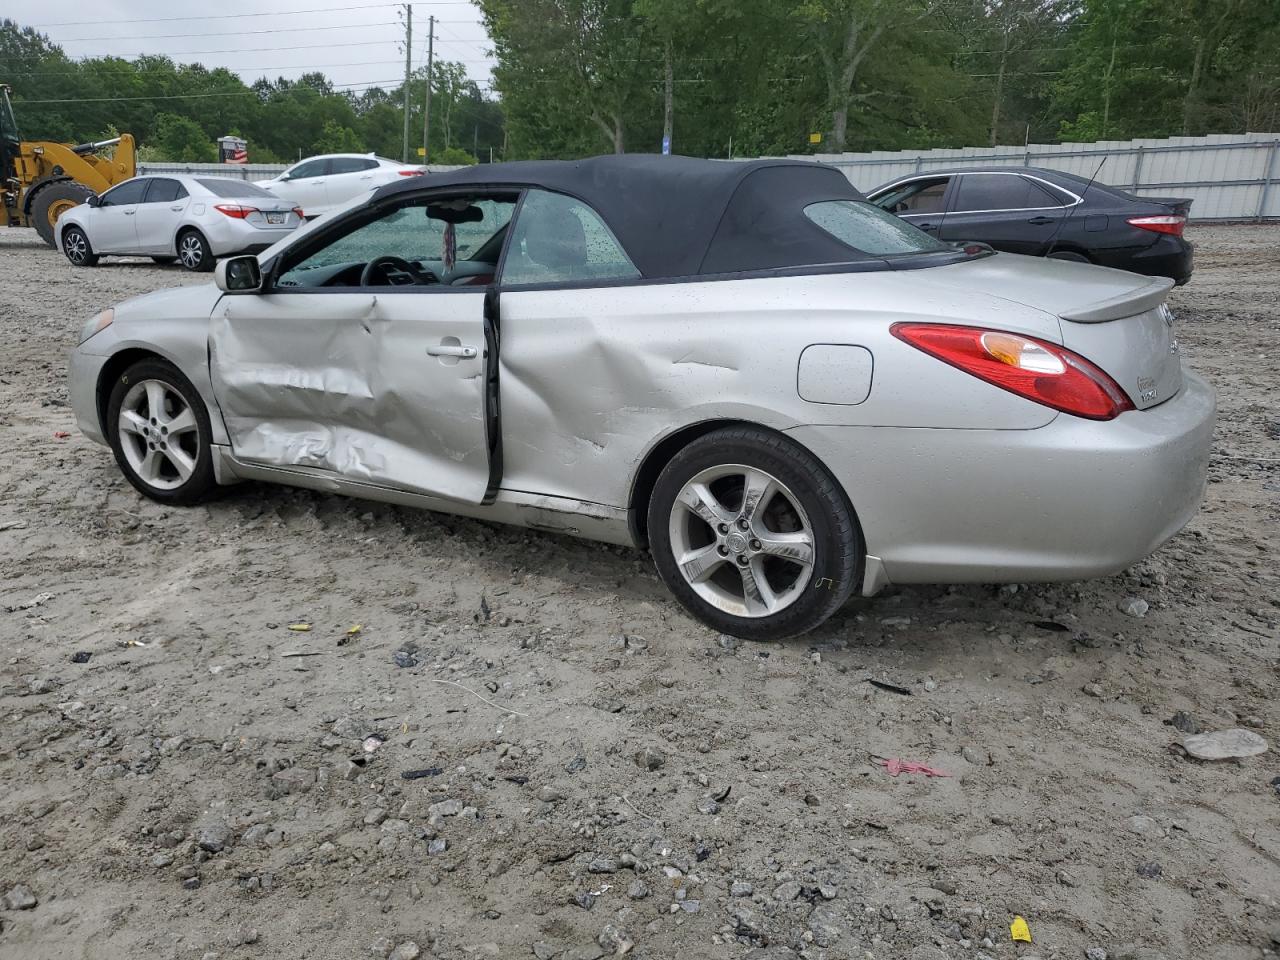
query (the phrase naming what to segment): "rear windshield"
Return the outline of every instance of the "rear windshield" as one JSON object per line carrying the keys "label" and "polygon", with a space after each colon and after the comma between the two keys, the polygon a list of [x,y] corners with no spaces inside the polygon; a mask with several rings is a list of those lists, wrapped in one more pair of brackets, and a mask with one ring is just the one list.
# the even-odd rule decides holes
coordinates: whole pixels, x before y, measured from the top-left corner
{"label": "rear windshield", "polygon": [[263,197],[273,197],[274,195],[251,183],[225,178],[201,178],[197,180],[200,185],[220,198]]}
{"label": "rear windshield", "polygon": [[949,245],[934,238],[910,224],[868,202],[848,200],[831,200],[809,204],[803,210],[810,220],[845,244],[860,252],[873,256],[883,256],[935,252],[950,249]]}

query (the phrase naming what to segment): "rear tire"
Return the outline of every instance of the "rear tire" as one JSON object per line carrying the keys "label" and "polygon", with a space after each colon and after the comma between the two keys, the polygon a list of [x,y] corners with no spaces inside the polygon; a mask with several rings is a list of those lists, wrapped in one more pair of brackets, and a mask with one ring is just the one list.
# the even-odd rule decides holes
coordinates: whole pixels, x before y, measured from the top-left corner
{"label": "rear tire", "polygon": [[177,240],[178,259],[184,268],[193,272],[208,272],[213,270],[216,262],[205,237],[197,229],[187,229],[179,234]]}
{"label": "rear tire", "polygon": [[208,499],[217,488],[212,462],[210,419],[198,391],[174,365],[157,357],[135,362],[118,377],[111,388],[104,427],[115,457],[127,480],[144,496],[167,505],[191,505]]}
{"label": "rear tire", "polygon": [[176,262],[178,258],[175,256],[152,256],[151,258],[155,264],[165,266],[170,265]]}
{"label": "rear tire", "polygon": [[62,180],[49,183],[40,188],[32,199],[30,221],[40,237],[50,246],[55,246],[55,228],[58,217],[70,209],[84,202],[96,194],[89,188],[72,180]]}
{"label": "rear tire", "polygon": [[78,267],[91,267],[97,264],[99,258],[93,251],[86,234],[79,226],[69,226],[63,230],[61,239],[63,252],[72,265]]}
{"label": "rear tire", "polygon": [[693,441],[669,462],[657,480],[648,509],[648,535],[657,570],[678,601],[695,617],[714,629],[747,640],[776,640],[803,633],[820,625],[845,603],[859,582],[865,551],[852,510],[842,489],[813,454],[784,437],[757,427],[725,427]]}

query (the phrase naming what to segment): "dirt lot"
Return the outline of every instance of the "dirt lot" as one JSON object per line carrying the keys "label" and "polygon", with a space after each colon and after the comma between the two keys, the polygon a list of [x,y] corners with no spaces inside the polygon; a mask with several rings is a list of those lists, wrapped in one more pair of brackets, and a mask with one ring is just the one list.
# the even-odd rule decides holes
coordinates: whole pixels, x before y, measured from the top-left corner
{"label": "dirt lot", "polygon": [[[646,557],[634,552],[313,493],[245,485],[205,509],[166,509],[136,496],[105,451],[77,434],[66,401],[63,358],[86,316],[130,294],[204,279],[134,261],[76,271],[23,230],[0,233],[0,890],[0,958],[240,958],[481,957],[808,958],[1078,957],[1255,959],[1280,953],[1280,568],[1280,227],[1200,228],[1197,276],[1173,296],[1187,361],[1216,383],[1221,409],[1206,509],[1155,557],[1110,580],[1047,586],[906,589],[852,604],[820,633],[787,644],[741,645],[691,622],[669,599]],[[1178,711],[1206,729],[1251,726],[1270,740],[1271,752],[1242,762],[1199,763],[1170,752]],[[870,755],[924,760],[953,777],[889,776]],[[1011,942],[1014,915],[1027,919],[1035,944]],[[1131,596],[1151,605],[1142,619],[1117,608]],[[875,688],[867,678],[893,681],[911,695]]]}

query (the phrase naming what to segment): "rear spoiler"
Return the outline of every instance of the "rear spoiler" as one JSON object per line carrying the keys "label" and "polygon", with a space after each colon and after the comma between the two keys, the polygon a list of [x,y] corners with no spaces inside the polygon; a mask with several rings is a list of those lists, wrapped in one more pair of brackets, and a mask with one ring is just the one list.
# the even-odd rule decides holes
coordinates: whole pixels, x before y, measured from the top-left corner
{"label": "rear spoiler", "polygon": [[1152,197],[1130,194],[1133,199],[1138,202],[1165,206],[1170,208],[1170,214],[1187,217],[1194,201],[1190,198],[1174,198]]}
{"label": "rear spoiler", "polygon": [[1158,306],[1164,302],[1170,289],[1176,284],[1173,279],[1160,277],[1152,279],[1133,290],[1102,300],[1094,302],[1060,315],[1063,320],[1084,323],[1095,323],[1113,321],[1143,313]]}

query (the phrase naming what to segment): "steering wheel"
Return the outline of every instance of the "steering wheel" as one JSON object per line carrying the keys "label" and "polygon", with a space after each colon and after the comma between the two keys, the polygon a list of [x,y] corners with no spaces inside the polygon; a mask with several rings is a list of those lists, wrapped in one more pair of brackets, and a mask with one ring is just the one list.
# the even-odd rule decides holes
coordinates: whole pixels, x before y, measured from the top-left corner
{"label": "steering wheel", "polygon": [[374,285],[374,277],[380,277],[385,285],[406,285],[393,280],[388,268],[393,268],[396,273],[409,278],[409,283],[421,285],[438,283],[439,279],[432,273],[402,258],[392,255],[383,255],[370,260],[363,269],[360,278],[360,286],[365,287]]}

